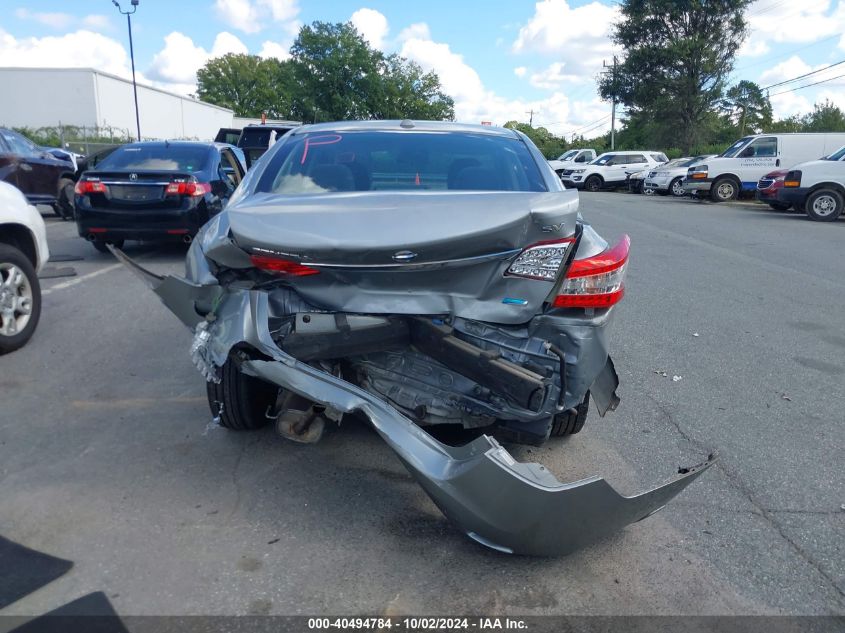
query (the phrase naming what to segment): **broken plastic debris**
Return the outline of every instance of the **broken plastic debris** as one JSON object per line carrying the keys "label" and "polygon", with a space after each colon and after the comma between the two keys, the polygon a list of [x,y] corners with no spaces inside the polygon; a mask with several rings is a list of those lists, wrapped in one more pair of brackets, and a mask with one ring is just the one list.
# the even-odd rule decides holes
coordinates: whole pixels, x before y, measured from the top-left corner
{"label": "broken plastic debris", "polygon": [[691,335],[694,337],[699,337],[699,333],[695,332]]}
{"label": "broken plastic debris", "polygon": [[787,396],[784,392],[784,394],[781,394],[781,398],[788,401],[792,401],[791,397]]}
{"label": "broken plastic debris", "polygon": [[677,382],[681,381],[683,377],[679,375],[673,375],[672,380],[673,382]]}

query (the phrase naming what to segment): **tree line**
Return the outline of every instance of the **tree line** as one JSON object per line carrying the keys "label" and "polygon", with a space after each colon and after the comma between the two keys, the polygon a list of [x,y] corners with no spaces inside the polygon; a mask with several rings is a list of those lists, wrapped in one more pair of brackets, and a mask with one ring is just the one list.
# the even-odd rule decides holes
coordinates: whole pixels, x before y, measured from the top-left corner
{"label": "tree line", "polygon": [[[845,131],[845,114],[833,103],[817,104],[811,113],[774,121],[771,103],[764,89],[747,79],[728,86],[737,52],[748,34],[746,11],[753,0],[621,0],[621,19],[613,27],[613,40],[625,53],[616,68],[597,77],[598,91],[603,100],[617,100],[624,112],[616,139],[616,149],[650,148],[675,156],[719,152],[736,139],[747,134],[763,132]],[[453,120],[455,101],[444,92],[437,75],[400,56],[373,49],[351,23],[314,22],[301,28],[286,60],[231,54],[210,60],[198,73],[197,96],[202,100],[233,109],[238,116],[290,119],[312,122],[335,120],[404,118]],[[504,125],[526,133],[548,158],[574,147],[610,148],[610,132],[594,138],[562,138],[543,128],[511,120]]]}

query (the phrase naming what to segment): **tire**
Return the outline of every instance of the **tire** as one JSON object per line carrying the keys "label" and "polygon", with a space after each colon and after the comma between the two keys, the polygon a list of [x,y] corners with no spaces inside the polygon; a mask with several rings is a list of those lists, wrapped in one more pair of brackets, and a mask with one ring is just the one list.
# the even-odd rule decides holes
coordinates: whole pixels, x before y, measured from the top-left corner
{"label": "tire", "polygon": [[739,187],[737,182],[733,178],[723,177],[716,180],[711,187],[710,192],[710,197],[713,202],[725,202],[737,199],[739,194]]}
{"label": "tire", "polygon": [[74,190],[75,184],[70,178],[61,178],[58,184],[57,201],[54,207],[55,212],[64,220],[70,220],[74,219]]}
{"label": "tire", "polygon": [[773,210],[778,211],[788,211],[792,205],[790,203],[776,202],[769,202],[768,204]]}
{"label": "tire", "polygon": [[32,336],[40,319],[41,305],[41,291],[37,275],[31,261],[17,248],[0,244],[0,354],[11,352],[23,346]]}
{"label": "tire", "polygon": [[829,222],[834,221],[842,214],[845,201],[841,193],[833,189],[820,189],[811,193],[808,197],[805,206],[807,216],[811,219],[817,221]]}
{"label": "tire", "polygon": [[221,369],[221,383],[207,383],[207,399],[213,415],[219,418],[222,427],[232,430],[255,430],[263,427],[270,421],[266,416],[267,409],[274,406],[279,392],[279,387],[242,373],[236,361],[231,355]]}
{"label": "tire", "polygon": [[589,393],[588,391],[582,402],[574,409],[555,415],[554,417],[550,436],[555,437],[563,437],[576,434],[583,428],[589,408]]}
{"label": "tire", "polygon": [[601,176],[593,175],[588,177],[584,184],[584,188],[586,191],[595,192],[599,191],[602,187],[603,183]]}
{"label": "tire", "polygon": [[683,197],[686,193],[683,187],[683,177],[677,177],[670,182],[669,188],[669,192],[675,197]]}
{"label": "tire", "polygon": [[98,239],[91,242],[92,246],[98,251],[102,253],[110,253],[107,247],[107,244],[111,244],[117,248],[122,248],[124,244],[124,239],[110,240],[100,240]]}

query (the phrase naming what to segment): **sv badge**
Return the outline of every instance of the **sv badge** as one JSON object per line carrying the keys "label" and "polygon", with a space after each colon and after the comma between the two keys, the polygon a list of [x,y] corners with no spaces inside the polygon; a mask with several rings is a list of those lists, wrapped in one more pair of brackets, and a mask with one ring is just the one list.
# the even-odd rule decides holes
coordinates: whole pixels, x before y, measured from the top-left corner
{"label": "sv badge", "polygon": [[541,226],[541,231],[545,233],[552,233],[561,231],[563,229],[565,222],[560,222],[560,223],[548,225]]}

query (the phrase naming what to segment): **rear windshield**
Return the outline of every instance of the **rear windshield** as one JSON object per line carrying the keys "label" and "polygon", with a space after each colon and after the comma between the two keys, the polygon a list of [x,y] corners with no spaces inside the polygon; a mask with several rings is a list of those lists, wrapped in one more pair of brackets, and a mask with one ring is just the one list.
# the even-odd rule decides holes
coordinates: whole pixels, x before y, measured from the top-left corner
{"label": "rear windshield", "polygon": [[290,137],[268,165],[257,186],[257,191],[291,194],[325,193],[334,191],[441,190],[508,191],[547,191],[542,174],[525,144],[519,139],[480,134],[398,131],[317,132]]}
{"label": "rear windshield", "polygon": [[193,172],[202,170],[209,163],[209,148],[200,146],[166,145],[129,145],[118,148],[96,166],[101,170],[149,170],[182,171]]}
{"label": "rear windshield", "polygon": [[292,128],[284,128],[286,127],[276,128],[257,127],[253,128],[244,128],[236,144],[242,148],[267,148],[270,143],[271,135],[275,132],[277,140]]}

